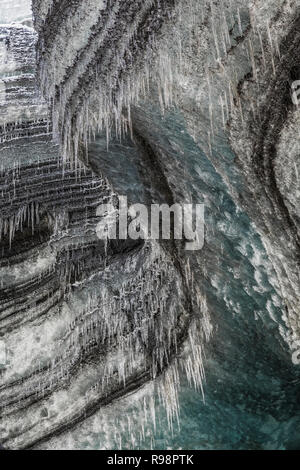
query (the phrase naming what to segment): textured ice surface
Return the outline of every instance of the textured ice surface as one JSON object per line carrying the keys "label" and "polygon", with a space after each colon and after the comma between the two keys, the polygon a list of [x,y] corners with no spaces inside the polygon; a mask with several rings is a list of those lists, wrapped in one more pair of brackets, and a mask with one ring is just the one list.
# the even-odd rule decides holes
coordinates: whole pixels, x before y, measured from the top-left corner
{"label": "textured ice surface", "polygon": [[26,24],[26,22],[30,23],[32,21],[31,0],[0,0],[0,24],[9,24],[13,22]]}
{"label": "textured ice surface", "polygon": [[[49,0],[33,1],[37,34],[30,27],[28,4],[1,2],[0,54],[1,58],[0,118],[1,132],[0,155],[1,224],[0,229],[0,332],[6,357],[0,371],[0,441],[13,448],[114,448],[285,449],[299,447],[299,294],[298,143],[293,137],[299,119],[296,110],[290,107],[288,82],[298,73],[295,61],[299,55],[299,20],[296,2],[271,1],[165,1],[63,2],[60,9]],[[206,207],[206,244],[201,252],[188,255],[179,243],[100,243],[95,234],[97,204],[114,200],[114,194],[126,194],[131,202],[204,202]],[[41,96],[36,78],[35,46],[36,42],[39,79],[46,99]],[[57,140],[52,141],[52,119]]]}

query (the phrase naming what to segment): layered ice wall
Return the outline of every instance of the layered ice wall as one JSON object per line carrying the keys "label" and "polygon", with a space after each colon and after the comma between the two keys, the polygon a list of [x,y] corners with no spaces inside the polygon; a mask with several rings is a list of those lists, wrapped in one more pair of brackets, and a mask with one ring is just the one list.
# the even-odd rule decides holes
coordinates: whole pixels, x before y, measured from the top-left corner
{"label": "layered ice wall", "polygon": [[[181,101],[190,131],[198,142],[203,144],[217,170],[227,183],[236,203],[245,210],[259,232],[276,274],[273,283],[284,305],[283,318],[289,334],[282,332],[289,345],[293,364],[299,364],[299,287],[300,265],[299,212],[297,206],[299,189],[298,160],[295,153],[298,139],[295,128],[299,112],[292,98],[292,85],[299,75],[298,56],[299,44],[299,5],[295,2],[279,2],[235,2],[231,11],[231,19],[220,14],[216,6],[208,7],[209,15],[208,28],[199,31],[199,41],[210,41],[214,44],[212,57],[202,59],[196,54],[188,54],[186,71],[178,82]],[[200,67],[204,81],[199,85],[194,81]],[[224,142],[228,142],[230,149],[228,157],[224,158]],[[208,122],[202,120],[203,110],[207,107],[209,111]],[[197,104],[193,110],[185,103],[191,99]]]}
{"label": "layered ice wall", "polygon": [[[141,144],[145,136],[139,136],[139,100],[151,89],[153,99],[162,109],[173,101],[185,116],[189,130],[195,139],[210,155],[213,163],[226,182],[234,199],[248,214],[257,227],[277,274],[276,288],[285,305],[284,319],[291,338],[287,338],[294,362],[298,363],[297,354],[300,339],[298,294],[299,278],[299,214],[296,208],[298,187],[296,152],[288,166],[296,170],[285,173],[286,164],[281,165],[280,150],[290,138],[297,114],[291,96],[291,85],[297,74],[298,22],[298,8],[296,2],[274,2],[267,7],[262,2],[254,3],[248,0],[211,2],[189,1],[185,9],[180,1],[156,2],[90,2],[83,4],[77,1],[55,8],[53,2],[33,2],[37,28],[39,32],[38,51],[38,65],[41,85],[46,97],[54,102],[53,120],[64,158],[76,159],[80,150],[88,147],[88,135],[105,130],[108,136],[115,129],[118,136],[127,129]],[[230,155],[226,160],[220,153],[227,142]],[[292,184],[294,197],[288,195],[288,184]],[[174,187],[179,174],[172,177]],[[189,196],[180,194],[178,200]],[[234,157],[236,165],[231,164]]]}
{"label": "layered ice wall", "polygon": [[187,374],[200,388],[203,380],[200,316],[195,320],[191,313],[202,301],[199,295],[192,301],[193,286],[190,275],[184,275],[185,266],[174,258],[176,252],[174,247],[163,248],[157,243],[127,240],[108,243],[98,240],[96,228],[101,219],[97,214],[97,206],[114,200],[115,193],[107,180],[79,161],[75,166],[62,161],[60,150],[52,135],[52,124],[47,105],[36,84],[35,31],[27,26],[14,24],[0,27],[3,52],[1,118],[1,164],[0,273],[1,277],[0,298],[1,303],[0,328],[7,360],[1,366],[0,402],[1,414],[1,443],[12,448],[28,448],[46,443],[84,421],[87,417],[161,375],[160,385],[168,413],[168,422],[178,411],[177,389],[178,357],[189,337],[197,354],[187,360],[183,357],[181,367],[187,367]]}
{"label": "layered ice wall", "polygon": [[[11,448],[105,448],[145,446],[211,448],[292,448],[298,445],[299,423],[299,292],[298,145],[295,136],[299,116],[290,96],[290,82],[298,78],[299,14],[296,2],[274,1],[125,1],[33,0],[35,32],[27,26],[25,2],[19,19],[6,17],[5,23],[17,20],[24,23],[1,26],[1,157],[0,331],[7,357],[0,370],[0,442]],[[96,236],[97,205],[115,201],[117,194],[127,194],[130,202],[159,203],[205,202],[206,240],[202,252],[188,253],[180,241],[132,241],[100,242]],[[173,429],[174,419],[180,420],[184,430],[194,427],[187,443],[183,432]],[[186,381],[198,390],[193,394],[180,385]]]}
{"label": "layered ice wall", "polygon": [[32,2],[36,28],[39,33],[38,59],[41,87],[45,95],[55,103],[53,118],[55,130],[59,135],[63,145],[62,151],[65,158],[77,158],[80,140],[87,143],[88,135],[93,129],[104,129],[109,133],[114,127],[119,135],[130,128],[130,106],[139,99],[147,87],[155,50],[165,25],[175,19],[176,7],[181,3],[177,0],[117,1],[100,1],[90,0],[84,3],[80,1],[60,2],[58,7],[56,1]]}

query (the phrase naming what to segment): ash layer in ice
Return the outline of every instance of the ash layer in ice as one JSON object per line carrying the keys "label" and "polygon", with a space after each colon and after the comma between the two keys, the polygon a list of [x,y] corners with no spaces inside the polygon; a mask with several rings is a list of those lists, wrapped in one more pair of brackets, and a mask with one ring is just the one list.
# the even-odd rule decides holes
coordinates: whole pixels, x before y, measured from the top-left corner
{"label": "ash layer in ice", "polygon": [[[7,363],[2,367],[0,387],[0,441],[11,448],[51,448],[144,446],[164,425],[155,395],[167,410],[167,427],[172,429],[173,417],[179,418],[180,382],[184,372],[190,382],[202,391],[206,366],[205,405],[197,404],[196,432],[186,444],[192,448],[296,448],[299,444],[299,332],[299,146],[297,130],[300,115],[290,96],[290,83],[298,78],[299,8],[294,0],[143,1],[107,0],[67,1],[33,0],[35,30],[18,26],[1,27],[1,130],[1,280],[0,331],[7,350]],[[203,251],[189,255],[180,242],[100,242],[96,236],[96,206],[114,198],[116,194],[127,194],[131,202],[162,203],[204,202],[206,207],[206,243]],[[164,446],[185,447],[183,434],[177,431],[178,441],[165,428]],[[37,51],[38,82],[45,100],[40,97],[35,77],[35,43]],[[185,410],[180,421],[184,426],[196,419]]]}
{"label": "ash layer in ice", "polygon": [[[47,108],[36,87],[34,50],[36,38],[34,31],[20,26],[9,26],[2,29],[8,71],[4,70],[1,139],[1,203],[0,248],[1,252],[0,329],[7,353],[7,363],[2,365],[0,391],[2,443],[12,448],[28,448],[43,443],[80,423],[100,408],[133,391],[162,374],[170,364],[176,375],[176,356],[180,353],[185,339],[189,338],[189,326],[198,324],[190,313],[201,299],[191,300],[192,282],[190,274],[186,275],[173,246],[165,248],[140,241],[101,242],[96,235],[96,227],[100,220],[96,215],[97,206],[115,199],[113,189],[107,181],[82,164],[72,165],[61,161],[59,148],[52,140],[52,125]],[[197,355],[186,364],[188,377],[201,387],[204,374],[202,366],[201,345],[195,329],[191,339]],[[171,383],[175,400],[170,410],[176,412],[176,384]]]}

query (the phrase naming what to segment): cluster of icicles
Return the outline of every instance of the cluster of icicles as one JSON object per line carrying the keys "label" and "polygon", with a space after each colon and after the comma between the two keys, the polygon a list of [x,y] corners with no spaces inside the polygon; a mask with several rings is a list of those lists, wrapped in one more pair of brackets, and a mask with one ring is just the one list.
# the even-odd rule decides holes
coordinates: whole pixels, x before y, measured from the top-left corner
{"label": "cluster of icicles", "polygon": [[[106,132],[108,142],[112,132],[121,138],[126,132],[132,132],[131,107],[139,103],[143,97],[149,96],[150,82],[156,82],[159,99],[162,109],[169,107],[173,103],[172,82],[179,64],[175,67],[178,58],[170,55],[167,45],[164,45],[164,34],[162,30],[158,38],[149,31],[149,37],[142,57],[137,62],[135,56],[131,57],[132,63],[130,68],[125,74],[121,74],[125,54],[130,55],[130,46],[135,43],[136,25],[151,6],[160,10],[160,0],[148,0],[143,2],[134,24],[129,24],[119,51],[114,52],[110,73],[103,78],[103,71],[109,64],[95,64],[93,83],[95,84],[87,90],[85,97],[76,104],[76,110],[68,104],[72,96],[73,91],[89,65],[88,61],[95,55],[99,46],[106,38],[110,31],[109,25],[113,28],[113,17],[118,15],[120,6],[122,2],[116,1],[112,13],[111,23],[105,27],[102,35],[97,42],[90,41],[90,48],[87,60],[79,59],[75,69],[66,76],[57,64],[57,49],[55,48],[45,59],[41,57],[39,63],[40,82],[44,95],[50,102],[53,110],[53,122],[54,134],[58,136],[62,146],[61,150],[64,160],[77,160],[80,151],[87,148],[90,140],[98,132]],[[178,0],[173,2],[174,12],[170,7],[169,16],[170,26],[174,27],[174,45],[180,55],[179,67],[182,65],[181,48],[181,39],[174,24],[175,20],[188,12],[193,19],[202,8],[196,0],[189,0],[187,4]],[[74,55],[74,62],[79,57],[71,51]],[[70,22],[71,31],[76,28]],[[51,76],[51,71],[55,70],[55,74]],[[56,40],[61,42],[61,37]],[[99,5],[93,9],[99,9]]]}
{"label": "cluster of icicles", "polygon": [[[52,389],[54,383],[68,383],[71,378],[69,374],[73,364],[92,349],[104,344],[108,347],[115,345],[117,349],[106,355],[100,381],[85,394],[84,399],[87,403],[104,388],[105,382],[116,380],[124,384],[139,364],[141,354],[147,347],[150,335],[154,335],[155,342],[150,373],[156,384],[159,398],[166,410],[169,425],[172,429],[174,418],[179,419],[178,394],[181,372],[184,371],[190,383],[203,392],[203,384],[205,377],[203,362],[204,358],[203,346],[212,333],[206,299],[196,289],[188,262],[185,267],[187,287],[197,313],[189,327],[185,351],[178,351],[177,324],[179,315],[190,315],[180,303],[171,301],[174,290],[174,282],[179,282],[174,266],[160,252],[160,256],[156,256],[151,266],[146,266],[137,274],[134,288],[130,282],[125,282],[117,295],[113,298],[104,291],[99,298],[90,298],[86,311],[70,325],[65,337],[63,351],[60,357],[41,367],[31,379],[16,391],[16,395],[45,397]],[[75,119],[72,115],[66,116],[67,95],[62,89],[59,102],[53,102],[53,114],[54,132],[63,136],[62,151],[64,163],[76,161],[76,169],[80,145],[87,147],[93,133],[106,129],[108,139],[113,126],[119,136],[131,129],[130,108],[149,92],[150,82],[155,79],[158,84],[159,101],[163,110],[174,101],[172,88],[176,61],[183,68],[181,40],[174,28],[174,37],[179,43],[175,48],[179,55],[170,55],[165,47],[152,38],[148,45],[145,63],[133,70],[125,80],[118,83],[117,94],[112,95],[111,91],[115,88],[114,76],[106,89],[96,87],[87,98]],[[33,227],[39,223],[40,208],[37,200],[23,205],[18,211],[0,221],[0,237],[7,236],[12,244],[16,231],[22,230],[25,224]],[[197,1],[190,0],[187,6],[178,1],[177,16],[196,17],[202,8]],[[11,408],[4,403],[10,401],[11,388],[1,388],[3,395],[1,402],[3,415],[11,413]],[[51,86],[42,67],[41,80],[45,92],[51,93]],[[150,413],[155,427],[156,420],[155,416],[154,397],[149,398]],[[183,287],[177,284],[180,297],[184,298]],[[120,357],[125,357],[124,352],[129,352],[127,362],[120,361]],[[47,374],[47,380],[43,383],[40,373]],[[157,370],[164,370],[163,374],[157,378]],[[59,127],[61,122],[65,123],[63,130]],[[19,178],[19,168],[14,177]]]}
{"label": "cluster of icicles", "polygon": [[[110,190],[106,182],[102,179],[94,176],[92,172],[82,164],[77,165],[76,169],[68,165],[63,166],[60,161],[45,161],[40,165],[38,164],[32,167],[22,167],[20,162],[17,167],[10,170],[2,170],[0,173],[0,191],[2,198],[0,224],[0,241],[4,238],[8,238],[10,247],[17,231],[22,232],[25,227],[30,228],[33,234],[40,221],[40,214],[46,209],[54,210],[54,208],[64,205],[70,197],[70,191],[73,191],[77,198],[81,192],[83,201],[87,201],[89,191],[95,193],[99,190],[99,197],[94,201],[90,201],[95,207],[103,201],[100,195]],[[30,181],[25,180],[29,177]]]}
{"label": "cluster of icicles", "polygon": [[[224,0],[221,15],[219,7],[214,6],[213,1],[201,2],[193,0],[187,2],[177,1],[175,9],[170,15],[171,21],[167,24],[168,36],[172,35],[172,48],[164,40],[166,31],[162,31],[158,38],[151,35],[142,59],[136,65],[133,60],[131,69],[121,78],[113,70],[104,80],[101,74],[105,64],[95,63],[93,85],[75,109],[67,104],[88,64],[83,61],[66,77],[57,65],[57,49],[41,60],[39,69],[41,86],[45,96],[51,102],[53,113],[54,133],[61,139],[63,160],[77,160],[79,152],[84,151],[95,133],[106,131],[108,142],[112,132],[121,138],[126,132],[132,132],[131,107],[139,105],[142,99],[149,95],[150,88],[155,84],[162,112],[177,102],[176,89],[176,80],[189,70],[189,56],[194,53],[191,39],[201,32],[203,25],[208,21],[215,50],[211,60],[211,67],[220,69],[227,87],[218,97],[214,96],[216,87],[209,66],[202,78],[207,81],[207,88],[204,99],[205,106],[209,97],[209,115],[211,126],[207,138],[210,151],[213,137],[217,131],[219,116],[222,116],[224,130],[232,111],[238,109],[243,123],[244,115],[238,91],[234,82],[234,72],[228,64],[228,52],[235,47],[232,36],[232,30],[237,27],[237,43],[241,41],[245,56],[251,65],[254,81],[262,70],[269,71],[269,65],[275,74],[276,57],[281,58],[277,40],[268,22],[261,24],[260,20],[256,20],[256,11],[253,7],[247,12],[242,1],[233,6],[231,1]],[[134,25],[128,27],[128,34],[119,54],[116,53],[113,65],[116,71],[122,70],[123,55],[130,52],[130,46],[135,39]],[[255,117],[259,117],[259,103],[251,102],[251,108]],[[190,37],[182,37],[182,26],[189,24]],[[91,42],[90,59],[100,46]],[[241,18],[241,8],[244,16],[248,16],[249,26],[245,27]],[[262,64],[256,62],[255,52],[261,53]],[[151,2],[145,2],[144,9],[148,9]],[[56,70],[54,77],[49,74],[49,70]],[[109,30],[103,32],[104,39]]]}
{"label": "cluster of icicles", "polygon": [[[168,422],[171,430],[175,417],[179,423],[179,406],[178,395],[181,371],[186,375],[190,384],[203,392],[203,384],[205,377],[203,361],[204,357],[203,345],[209,340],[212,330],[206,300],[195,288],[188,261],[186,267],[188,286],[195,302],[196,315],[189,326],[188,337],[183,351],[178,345],[176,325],[181,315],[185,315],[184,306],[177,303],[173,295],[174,289],[179,292],[179,297],[183,298],[182,287],[171,262],[159,252],[153,252],[147,265],[142,267],[133,280],[123,282],[121,288],[114,296],[103,285],[101,295],[89,294],[87,308],[66,327],[66,331],[59,347],[60,354],[47,364],[42,364],[27,378],[23,376],[21,389],[18,384],[0,387],[2,416],[9,415],[19,401],[19,406],[25,406],[23,401],[46,398],[59,383],[59,387],[70,386],[72,390],[73,370],[89,352],[99,351],[98,375],[102,378],[97,382],[93,379],[94,385],[79,399],[88,405],[97,401],[98,397],[106,393],[108,384],[117,383],[125,387],[128,379],[138,370],[149,368],[160,400],[166,410]],[[150,335],[155,342],[150,364],[147,355]],[[151,415],[155,425],[155,410],[152,409]],[[163,370],[162,374],[156,375],[158,370]]]}

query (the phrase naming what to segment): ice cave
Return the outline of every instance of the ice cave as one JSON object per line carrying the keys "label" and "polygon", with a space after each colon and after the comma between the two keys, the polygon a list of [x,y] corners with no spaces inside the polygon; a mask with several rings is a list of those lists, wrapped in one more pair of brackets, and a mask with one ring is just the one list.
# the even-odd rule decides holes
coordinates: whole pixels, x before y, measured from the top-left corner
{"label": "ice cave", "polygon": [[[300,0],[0,0],[0,448],[15,450],[140,450],[144,449],[245,450],[300,450],[300,62]],[[199,250],[186,250],[186,239],[173,233],[168,237],[98,237],[97,227],[104,222],[108,228],[111,215],[98,209],[107,204],[121,224],[119,197],[127,197],[128,204],[146,207],[201,204],[204,208],[204,243]],[[134,217],[128,212],[126,224]]]}

